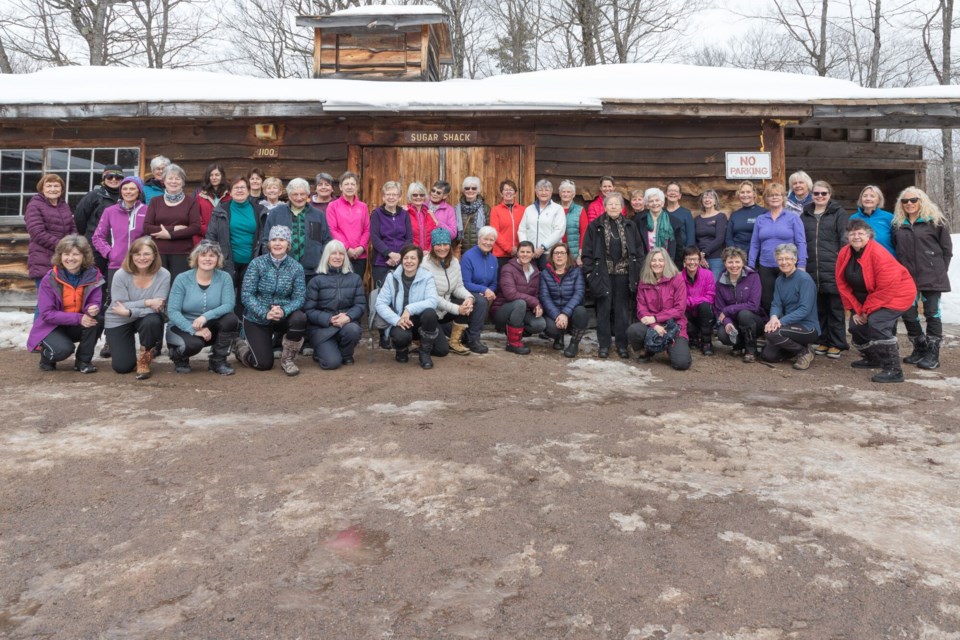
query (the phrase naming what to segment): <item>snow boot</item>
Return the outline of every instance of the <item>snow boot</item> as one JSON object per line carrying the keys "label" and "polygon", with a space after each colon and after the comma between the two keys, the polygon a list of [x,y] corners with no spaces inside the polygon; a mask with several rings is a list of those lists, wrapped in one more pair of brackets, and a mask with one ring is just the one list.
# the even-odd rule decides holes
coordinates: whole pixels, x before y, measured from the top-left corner
{"label": "snow boot", "polygon": [[154,358],[154,350],[141,346],[138,355],[136,363],[136,380],[145,380],[151,378],[151,370],[150,365]]}
{"label": "snow boot", "polygon": [[851,362],[851,367],[861,369],[872,369],[881,368],[883,365],[878,356],[876,350],[875,345],[871,343],[861,345],[857,344],[852,345],[861,353],[861,359]]}
{"label": "snow boot", "polygon": [[418,356],[420,366],[424,369],[433,369],[433,364],[431,356],[435,341],[439,336],[439,329],[432,332],[428,332],[420,329],[420,346]]}
{"label": "snow boot", "polygon": [[450,351],[459,355],[470,355],[471,351],[469,347],[462,342],[464,336],[467,329],[467,325],[461,324],[454,322],[451,327],[451,333],[449,341],[449,345]]}
{"label": "snow boot", "polygon": [[927,336],[927,343],[925,352],[922,359],[917,364],[917,368],[928,370],[939,368],[939,355],[942,338],[939,337]]}
{"label": "snow boot", "polygon": [[913,343],[913,350],[911,354],[903,359],[903,363],[917,365],[923,358],[926,352],[928,343],[927,336],[921,334],[917,336],[908,336],[908,339]]}
{"label": "snow boot", "polygon": [[579,329],[575,329],[571,331],[571,339],[563,353],[564,356],[568,358],[573,358],[577,356],[580,342],[585,334],[585,330]]}
{"label": "snow boot", "polygon": [[208,369],[216,374],[226,376],[232,375],[236,372],[225,363],[230,353],[232,343],[237,336],[237,332],[230,332],[220,331],[217,335],[208,359]]}
{"label": "snow boot", "polygon": [[506,326],[506,332],[507,338],[506,351],[521,355],[525,355],[530,353],[530,348],[524,345],[522,341],[523,333],[523,329],[519,327]]}
{"label": "snow boot", "polygon": [[293,341],[284,337],[282,341],[282,351],[280,359],[280,366],[286,375],[291,377],[298,375],[300,371],[295,362],[296,357],[304,343],[304,337],[297,341]]}
{"label": "snow boot", "polygon": [[879,373],[871,377],[871,381],[878,383],[891,383],[904,382],[904,378],[900,362],[898,346],[895,337],[887,340],[873,342],[875,352],[879,361],[882,363],[883,370]]}

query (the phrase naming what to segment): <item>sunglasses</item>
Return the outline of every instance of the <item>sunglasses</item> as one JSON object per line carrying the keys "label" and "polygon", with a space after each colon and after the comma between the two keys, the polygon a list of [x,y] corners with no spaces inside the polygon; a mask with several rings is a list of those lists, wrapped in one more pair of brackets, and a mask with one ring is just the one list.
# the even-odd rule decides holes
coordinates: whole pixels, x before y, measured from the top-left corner
{"label": "sunglasses", "polygon": [[920,199],[917,197],[914,197],[910,198],[901,198],[900,200],[901,204],[907,204],[909,203],[914,204],[918,203]]}
{"label": "sunglasses", "polygon": [[815,196],[821,196],[821,197],[830,195],[829,192],[818,191],[814,191],[813,194]]}
{"label": "sunglasses", "polygon": [[426,196],[425,194],[417,193],[413,194],[411,194],[410,198],[425,198]]}
{"label": "sunglasses", "polygon": [[478,187],[464,187],[463,190],[466,191],[477,191],[478,189]]}
{"label": "sunglasses", "polygon": [[444,191],[439,189],[431,189],[431,193],[433,194],[442,195],[444,194]]}
{"label": "sunglasses", "polygon": [[121,180],[125,177],[124,176],[123,174],[113,173],[108,173],[103,176],[105,180]]}
{"label": "sunglasses", "polygon": [[219,243],[214,241],[203,239],[197,246],[202,250],[212,249],[216,250],[220,250],[221,248]]}

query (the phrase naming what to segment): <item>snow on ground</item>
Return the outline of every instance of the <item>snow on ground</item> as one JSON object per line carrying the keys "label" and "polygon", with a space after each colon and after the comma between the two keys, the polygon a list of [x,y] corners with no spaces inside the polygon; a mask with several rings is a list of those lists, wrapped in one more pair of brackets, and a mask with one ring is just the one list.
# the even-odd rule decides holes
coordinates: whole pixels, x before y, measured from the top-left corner
{"label": "snow on ground", "polygon": [[943,294],[941,302],[941,311],[944,322],[953,324],[960,323],[960,258],[958,258],[957,253],[960,248],[960,233],[951,234],[954,254],[949,270],[949,277],[953,291]]}
{"label": "snow on ground", "polygon": [[33,321],[33,315],[28,313],[18,312],[0,312],[0,349],[8,349],[13,348],[22,349],[26,347],[27,337]]}

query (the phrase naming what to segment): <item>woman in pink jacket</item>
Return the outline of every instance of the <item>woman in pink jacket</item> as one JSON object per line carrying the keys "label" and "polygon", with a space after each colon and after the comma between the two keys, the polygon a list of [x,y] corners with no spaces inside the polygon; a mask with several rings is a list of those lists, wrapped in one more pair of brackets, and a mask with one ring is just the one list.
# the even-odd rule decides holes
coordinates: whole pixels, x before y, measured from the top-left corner
{"label": "woman in pink jacket", "polygon": [[113,276],[121,267],[134,240],[144,235],[143,226],[148,207],[142,201],[143,186],[139,177],[128,176],[120,183],[120,201],[104,210],[92,239],[93,246],[100,254],[108,258],[107,290],[111,287]]}
{"label": "woman in pink jacket", "polygon": [[370,219],[368,206],[358,198],[359,179],[353,172],[344,172],[339,179],[341,194],[339,198],[329,203],[326,213],[327,224],[334,239],[340,240],[345,245],[354,272],[362,275],[366,268],[367,248],[370,238]]}
{"label": "woman in pink jacket", "polygon": [[672,368],[686,371],[692,365],[687,334],[686,302],[687,293],[683,275],[678,272],[672,260],[663,248],[655,248],[647,254],[641,271],[637,294],[637,317],[639,321],[628,328],[627,336],[635,351],[639,352],[641,361],[648,362],[656,352],[668,351]]}
{"label": "woman in pink jacket", "polygon": [[712,347],[712,336],[714,324],[713,304],[716,292],[716,286],[711,269],[701,267],[701,254],[698,246],[689,246],[684,249],[683,256],[683,280],[685,284],[687,294],[685,315],[688,322],[688,326],[695,327],[694,335],[689,336],[691,348],[700,348],[703,355],[710,356],[715,355]]}

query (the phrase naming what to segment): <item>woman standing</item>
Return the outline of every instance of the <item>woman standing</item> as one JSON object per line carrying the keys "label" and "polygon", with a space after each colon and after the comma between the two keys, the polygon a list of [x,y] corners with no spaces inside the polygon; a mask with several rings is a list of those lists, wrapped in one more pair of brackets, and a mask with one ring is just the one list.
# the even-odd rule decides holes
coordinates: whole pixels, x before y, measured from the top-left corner
{"label": "woman standing", "polygon": [[456,238],[458,230],[457,225],[456,213],[454,209],[447,201],[451,188],[450,183],[444,180],[437,180],[432,186],[427,204],[428,209],[437,222],[438,226],[447,229],[452,238]]}
{"label": "woman standing", "polygon": [[646,210],[646,216],[640,219],[638,226],[644,243],[644,247],[647,251],[657,248],[664,248],[672,261],[676,253],[677,239],[670,215],[664,215],[664,194],[659,188],[650,188],[645,192],[644,199]]}
{"label": "woman standing", "polygon": [[[464,285],[461,269],[460,261],[453,255],[449,231],[443,228],[437,228],[432,233],[430,253],[424,257],[421,266],[434,276],[438,297],[437,315],[441,324],[449,335],[449,350],[460,355],[469,355],[471,351],[467,344],[466,336],[470,333],[479,334],[484,323],[486,306],[475,306],[475,297]],[[443,340],[438,340],[435,348],[443,351]]]}
{"label": "woman standing", "polygon": [[235,344],[235,353],[240,364],[262,371],[271,370],[274,364],[273,337],[275,333],[283,335],[280,366],[286,375],[295,377],[299,372],[295,359],[304,343],[307,319],[303,311],[306,289],[303,268],[289,253],[291,242],[291,233],[288,227],[276,226],[271,229],[267,245],[269,253],[254,259],[246,270],[241,289],[241,294],[244,311],[242,326],[246,340],[238,339]]}
{"label": "woman standing", "polygon": [[785,209],[798,215],[802,213],[804,207],[812,202],[812,196],[813,182],[810,176],[804,171],[799,171],[791,174],[787,182],[791,189],[784,205]]}
{"label": "woman standing", "polygon": [[758,217],[767,211],[756,204],[756,191],[751,181],[743,181],[739,186],[737,194],[741,204],[741,208],[733,212],[728,221],[726,233],[726,247],[734,246],[740,248],[745,252],[749,252],[754,226]]}
{"label": "woman standing", "polygon": [[796,267],[805,269],[807,262],[806,234],[800,217],[784,209],[785,190],[782,184],[769,183],[764,192],[764,197],[768,210],[757,217],[751,238],[748,265],[757,270],[760,276],[763,289],[761,304],[765,310],[769,311],[775,284],[780,272],[774,256],[775,248],[781,244],[792,243],[798,247],[800,257]]}
{"label": "woman standing", "polygon": [[849,327],[854,347],[861,352],[861,359],[850,364],[855,368],[883,368],[882,372],[873,376],[871,381],[881,383],[904,382],[895,331],[897,320],[913,305],[917,294],[916,288],[906,269],[874,239],[874,230],[867,221],[852,218],[847,227],[848,244],[842,248],[838,257],[836,279],[845,308],[851,312]]}
{"label": "woman standing", "polygon": [[842,351],[848,350],[843,303],[839,295],[835,274],[837,257],[841,248],[847,243],[846,228],[849,216],[839,204],[832,200],[832,188],[826,181],[816,181],[813,187],[813,202],[805,206],[801,218],[805,231],[807,246],[806,271],[812,276],[817,289],[816,302],[821,343],[815,347],[815,355],[824,355],[832,359],[840,358]]}
{"label": "woman standing", "polygon": [[[894,235],[893,240],[897,258],[909,272],[915,282],[919,295],[903,318],[910,339],[914,346],[914,352],[903,361],[925,369],[939,368],[939,356],[942,337],[942,325],[940,309],[941,293],[951,291],[948,274],[952,253],[952,242],[948,225],[942,213],[925,192],[915,187],[909,187],[900,193],[895,209],[893,223]],[[927,334],[922,331],[917,307],[922,300]]]}
{"label": "woman standing", "polygon": [[434,278],[427,270],[420,267],[423,254],[420,248],[411,244],[401,249],[401,264],[386,280],[376,301],[376,312],[388,325],[388,337],[396,349],[395,360],[405,364],[409,359],[409,346],[417,333],[420,337],[419,362],[422,369],[433,369],[432,355],[439,355],[445,350],[436,350],[435,345],[442,339],[436,309],[439,302]]}
{"label": "woman standing", "polygon": [[497,230],[497,239],[494,248],[494,253],[501,267],[517,254],[518,239],[517,232],[525,207],[516,200],[518,188],[514,181],[507,179],[500,183],[501,202],[492,208],[490,224]]}
{"label": "woman standing", "polygon": [[200,210],[200,234],[194,238],[194,243],[198,243],[206,234],[213,209],[224,199],[228,196],[227,179],[225,169],[218,163],[211,163],[205,170],[202,185],[195,195]]}
{"label": "woman standing", "polygon": [[[125,374],[136,368],[136,380],[148,379],[151,375],[150,365],[154,357],[154,348],[158,346],[163,337],[164,323],[163,312],[171,285],[169,272],[161,266],[160,253],[151,237],[141,237],[133,241],[119,268],[112,278],[111,305],[105,315],[105,330],[108,342],[112,345],[112,366],[115,373]],[[135,337],[139,337],[140,351],[136,352]]]}
{"label": "woman standing", "polygon": [[165,188],[163,180],[163,176],[166,168],[171,163],[170,159],[162,155],[158,155],[153,158],[150,163],[151,176],[143,182],[143,192],[145,204],[148,204],[154,197],[163,195]]}
{"label": "woman standing", "polygon": [[358,198],[359,181],[357,175],[349,171],[340,175],[341,196],[329,204],[326,211],[326,220],[332,237],[341,241],[347,248],[348,256],[355,271],[360,274],[365,273],[366,267],[367,246],[370,239],[370,216],[368,206]]}
{"label": "woman standing", "polygon": [[874,232],[874,240],[889,251],[892,256],[897,257],[893,244],[893,213],[883,209],[884,203],[884,197],[880,189],[874,185],[868,185],[861,191],[858,203],[858,210],[849,218],[863,220],[869,224]]}
{"label": "woman standing", "polygon": [[411,226],[413,243],[424,251],[430,251],[430,238],[433,230],[439,226],[437,219],[431,212],[426,203],[426,188],[421,182],[413,182],[408,186],[407,197],[408,202],[407,211]]}
{"label": "woman standing", "polygon": [[[314,351],[313,358],[323,370],[334,370],[345,364],[354,364],[354,351],[361,338],[362,330],[359,322],[367,307],[361,276],[353,272],[343,242],[332,240],[325,246],[317,276],[311,280],[307,288],[304,309],[308,323],[307,328]],[[397,193],[399,198],[399,184]]]}
{"label": "woman standing", "polygon": [[120,183],[120,199],[117,204],[106,208],[93,235],[92,244],[99,253],[108,258],[107,286],[112,289],[113,276],[125,261],[133,241],[144,235],[143,228],[148,207],[142,203],[142,185],[139,178],[127,177]]}
{"label": "woman standing", "polygon": [[291,230],[292,244],[289,253],[304,269],[305,277],[308,281],[314,276],[320,263],[321,255],[326,245],[332,238],[325,214],[319,210],[310,205],[310,185],[304,178],[294,178],[287,185],[289,205],[281,204],[272,209],[268,215],[260,237],[269,237],[270,232],[274,226],[284,226]]}
{"label": "woman standing", "polygon": [[713,356],[712,337],[714,326],[713,304],[715,299],[716,287],[712,272],[701,266],[700,248],[693,246],[685,248],[683,262],[684,268],[682,272],[686,291],[686,307],[685,311],[688,327],[694,327],[697,331],[688,336],[692,348],[699,347],[705,356]]}
{"label": "woman standing", "polygon": [[672,227],[680,231],[676,234],[676,250],[672,255],[676,266],[681,267],[683,260],[682,253],[687,246],[694,245],[696,236],[695,223],[691,211],[680,204],[682,194],[680,184],[672,182],[667,184],[665,191],[665,203],[664,208],[670,216]]}
{"label": "woman standing", "polygon": [[480,191],[481,185],[479,178],[471,175],[463,180],[461,197],[455,209],[460,243],[460,256],[478,243],[478,231],[488,224],[490,219],[490,207],[486,204]]}
{"label": "woman standing", "polygon": [[193,237],[201,233],[200,210],[196,200],[192,197],[185,194],[183,190],[186,180],[185,172],[177,164],[169,164],[164,171],[164,180],[165,190],[163,196],[153,198],[148,206],[143,229],[145,234],[151,235],[159,248],[163,267],[167,269],[175,282],[178,275],[189,269],[188,260],[194,246]]}
{"label": "woman standing", "polygon": [[[252,260],[261,254],[262,232],[268,213],[261,205],[250,198],[247,178],[241,177],[232,181],[230,188],[230,198],[222,200],[213,211],[206,236],[208,240],[219,243],[224,255],[223,269],[233,278],[235,291],[239,294],[245,271]],[[242,314],[242,305],[237,305],[236,314]]]}
{"label": "woman standing", "polygon": [[730,355],[742,357],[745,363],[754,363],[757,355],[757,337],[768,318],[761,305],[761,282],[758,274],[746,266],[747,256],[743,250],[735,247],[726,247],[722,255],[726,269],[717,282],[713,311],[719,325],[718,337],[722,344],[733,347]]}
{"label": "woman standing", "polygon": [[552,200],[553,192],[553,184],[548,180],[543,179],[537,182],[535,189],[536,198],[534,203],[527,207],[522,217],[517,234],[520,241],[530,241],[534,246],[534,260],[538,269],[545,268],[550,250],[553,246],[561,241],[566,229],[566,219],[562,207]]}
{"label": "woman standing", "polygon": [[701,253],[701,266],[708,266],[716,281],[725,269],[721,256],[726,238],[727,216],[718,209],[719,203],[719,196],[715,190],[710,189],[703,192],[701,196],[701,213],[695,220],[695,227],[696,243]]}
{"label": "woman standing", "polygon": [[24,214],[25,226],[30,238],[28,249],[28,276],[33,279],[38,291],[42,280],[50,270],[51,261],[60,240],[69,235],[78,233],[72,213],[64,195],[64,182],[57,174],[45,174],[37,184],[37,193],[29,201]]}
{"label": "woman standing", "polygon": [[576,190],[575,182],[571,180],[565,180],[560,183],[558,190],[560,198],[560,203],[565,215],[565,232],[564,241],[568,247],[570,260],[579,265],[581,231],[579,226],[583,207],[575,202]]}
{"label": "woman standing", "polygon": [[401,186],[397,181],[384,182],[382,189],[383,204],[373,211],[370,222],[370,236],[374,251],[373,274],[373,287],[376,289],[381,287],[387,275],[400,266],[400,249],[414,241],[411,218],[400,206]]}
{"label": "woman standing", "polygon": [[788,357],[795,357],[794,369],[807,370],[814,360],[813,343],[817,340],[820,330],[818,321],[816,300],[817,294],[815,280],[807,273],[797,268],[799,251],[796,246],[788,243],[779,245],[775,250],[775,256],[781,273],[776,282],[769,320],[764,328],[768,340],[760,356],[767,362],[778,362]]}
{"label": "woman standing", "polygon": [[508,261],[500,271],[498,293],[492,307],[491,312],[498,330],[505,330],[507,337],[506,350],[519,355],[530,354],[530,348],[524,345],[522,341],[524,330],[533,335],[543,332],[547,326],[543,316],[543,309],[538,298],[540,287],[540,272],[533,264],[535,252],[531,241],[521,241],[518,247],[516,258]]}
{"label": "woman standing", "polygon": [[656,352],[667,351],[673,368],[677,370],[687,370],[691,365],[690,349],[686,330],[687,322],[685,313],[687,294],[682,275],[678,272],[671,258],[663,248],[655,248],[646,255],[637,291],[637,323],[631,324],[627,332],[630,342],[642,361],[649,361]]}
{"label": "woman standing", "polygon": [[627,328],[634,311],[634,297],[640,273],[640,263],[645,251],[641,237],[633,220],[626,219],[622,214],[624,206],[623,197],[618,193],[607,195],[606,214],[587,225],[582,251],[584,277],[595,299],[597,320],[598,357],[607,359],[613,339],[620,358],[629,358]]}
{"label": "woman standing", "polygon": [[[583,303],[585,295],[585,283],[580,269],[572,261],[567,247],[562,242],[551,249],[549,261],[545,269],[541,270],[539,298],[543,307],[546,326],[545,333],[554,339],[553,349],[562,350],[565,357],[572,358],[578,354],[579,345],[586,331],[588,323],[588,315]],[[571,338],[570,343],[564,348],[564,334],[569,334]]]}
{"label": "woman standing", "polygon": [[262,191],[263,182],[266,176],[264,174],[261,169],[255,167],[250,170],[247,176],[247,179],[249,187],[249,192],[248,196],[252,202],[259,202],[263,196]]}
{"label": "woman standing", "polygon": [[[592,222],[605,213],[605,199],[609,195],[617,192],[614,178],[610,176],[601,176],[599,186],[599,192],[594,200],[584,209],[580,223],[581,235],[580,241],[582,246],[584,242],[587,226]],[[622,211],[622,216],[626,213]]]}
{"label": "woman standing", "polygon": [[326,215],[328,205],[333,201],[334,185],[334,179],[329,173],[321,172],[315,176],[315,193],[310,196],[309,201],[310,205],[315,209]]}
{"label": "woman standing", "polygon": [[235,304],[235,294],[231,277],[221,269],[225,260],[219,244],[204,240],[193,249],[189,257],[190,270],[182,273],[174,280],[167,304],[169,323],[166,337],[169,348],[169,355],[175,366],[175,372],[184,374],[191,372],[189,358],[207,347],[212,347],[208,363],[209,370],[220,375],[234,375],[234,369],[225,364],[240,323],[233,311]]}
{"label": "woman standing", "polygon": [[92,248],[84,236],[71,234],[61,239],[56,245],[52,258],[52,268],[41,279],[38,291],[37,314],[28,336],[27,350],[40,352],[40,371],[54,371],[57,363],[73,354],[76,343],[75,370],[83,374],[94,373],[97,369],[91,362],[100,332],[98,318],[102,296],[103,277],[95,266]]}
{"label": "woman standing", "polygon": [[283,185],[280,179],[273,177],[268,177],[263,181],[262,188],[262,198],[258,202],[269,212],[278,206],[284,204],[280,199],[283,189]]}

